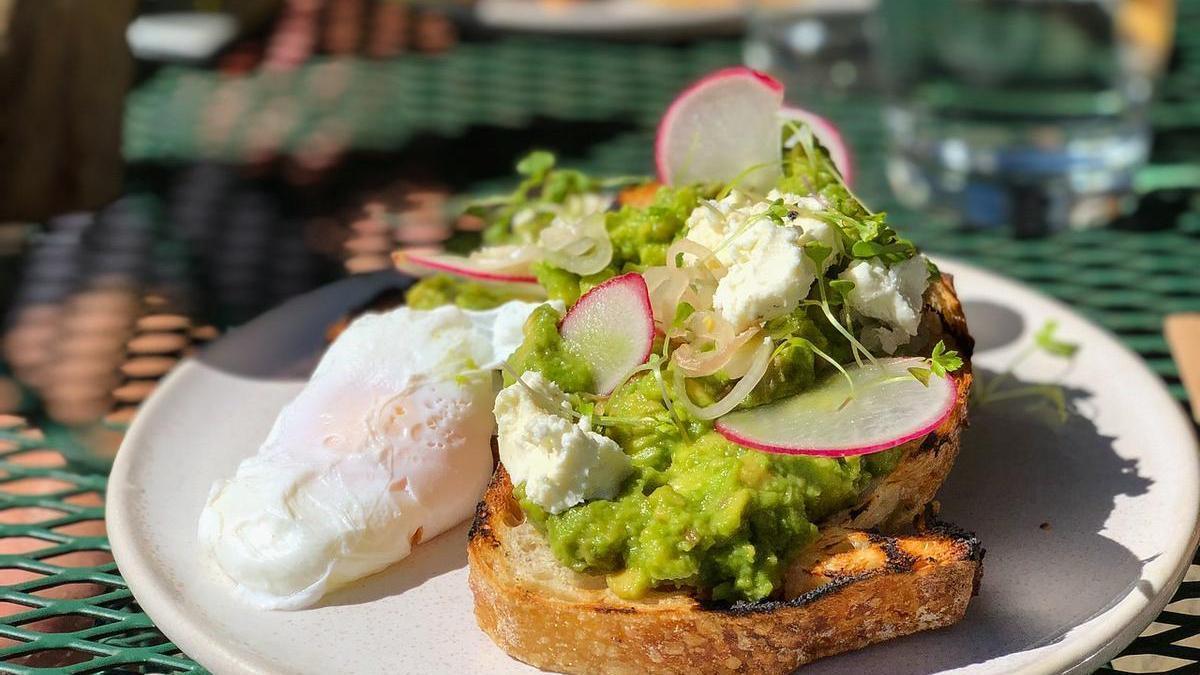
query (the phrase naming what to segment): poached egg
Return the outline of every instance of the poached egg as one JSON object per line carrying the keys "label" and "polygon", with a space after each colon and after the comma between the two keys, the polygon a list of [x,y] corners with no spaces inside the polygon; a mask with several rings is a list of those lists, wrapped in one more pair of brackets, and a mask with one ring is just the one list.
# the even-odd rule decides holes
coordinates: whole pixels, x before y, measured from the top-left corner
{"label": "poached egg", "polygon": [[469,517],[491,474],[495,369],[521,344],[524,320],[540,304],[514,301],[488,311],[471,311],[449,306],[424,311],[402,307],[386,313],[364,315],[353,322],[327,350],[306,386],[280,413],[258,452],[241,463],[234,476],[213,485],[199,521],[198,537],[201,546],[247,602],[264,609],[299,609],[313,604],[330,590],[378,571],[407,556],[418,542],[432,538]]}

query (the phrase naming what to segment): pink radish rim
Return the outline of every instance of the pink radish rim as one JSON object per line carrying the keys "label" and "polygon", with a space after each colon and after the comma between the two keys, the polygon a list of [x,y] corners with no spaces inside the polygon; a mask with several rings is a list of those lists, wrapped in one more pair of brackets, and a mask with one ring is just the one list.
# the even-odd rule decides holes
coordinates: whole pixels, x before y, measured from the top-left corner
{"label": "pink radish rim", "polygon": [[[819,127],[821,132],[829,137],[829,144],[818,133],[818,140],[829,149],[835,164],[842,173],[842,177],[848,186],[852,184],[854,176],[854,166],[853,157],[848,145],[836,125],[827,118],[816,113],[794,106],[784,106],[782,113],[783,117],[798,119],[814,127]],[[844,160],[844,167],[836,161],[836,155],[841,155]],[[831,147],[830,143],[836,143],[838,147]]]}
{"label": "pink radish rim", "polygon": [[719,419],[715,424],[715,430],[727,439],[744,447],[772,454],[800,456],[814,456],[835,458],[864,455],[884,451],[930,434],[943,424],[952,414],[960,396],[958,377],[948,374],[947,378],[952,386],[953,395],[948,398],[948,403],[940,415],[933,421],[908,434],[886,441],[866,446],[850,448],[805,448],[774,446],[742,437],[736,432],[726,428]]}
{"label": "pink radish rim", "polygon": [[[446,261],[439,260],[434,257],[426,257],[430,254],[423,254],[408,252],[403,252],[404,256],[415,265],[434,270],[441,271],[469,278],[497,282],[520,283],[536,283],[537,279],[533,276],[513,275],[483,271]],[[431,254],[437,256],[441,254]]]}
{"label": "pink radish rim", "polygon": [[575,313],[585,308],[589,297],[598,292],[612,288],[616,290],[628,284],[636,286],[637,291],[636,296],[644,311],[644,316],[649,317],[645,351],[640,358],[638,365],[646,362],[653,351],[653,342],[656,332],[652,316],[652,306],[648,293],[648,288],[643,277],[635,272],[629,272],[609,279],[590,289],[580,297],[578,301],[568,311],[559,324],[560,334]]}
{"label": "pink radish rim", "polygon": [[734,77],[751,77],[774,91],[780,92],[784,90],[784,85],[768,74],[743,66],[732,66],[709,73],[687,87],[673,100],[660,120],[656,131],[655,148],[655,163],[659,181],[669,185],[664,159],[665,155],[665,136],[664,131],[669,121],[674,118],[680,102],[701,89],[711,85],[717,81]]}

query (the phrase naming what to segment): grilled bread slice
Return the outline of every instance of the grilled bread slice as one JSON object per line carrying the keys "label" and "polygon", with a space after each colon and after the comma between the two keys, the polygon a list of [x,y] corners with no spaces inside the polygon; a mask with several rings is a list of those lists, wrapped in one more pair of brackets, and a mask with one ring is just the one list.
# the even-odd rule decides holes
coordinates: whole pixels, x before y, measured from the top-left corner
{"label": "grilled bread slice", "polygon": [[708,605],[683,592],[654,592],[639,601],[625,601],[608,590],[602,576],[578,574],[557,562],[542,535],[526,522],[512,497],[510,480],[501,466],[478,508],[468,547],[470,586],[474,595],[474,609],[479,626],[511,656],[542,669],[571,673],[785,673],[814,660],[916,632],[952,625],[962,617],[981,576],[982,548],[973,536],[942,525],[910,536],[889,536],[831,527],[789,567],[782,600],[721,606]]}
{"label": "grilled bread slice", "polygon": [[981,576],[982,548],[972,535],[942,525],[907,535],[867,533],[866,528],[892,534],[915,526],[948,473],[957,455],[971,381],[970,358],[972,343],[950,277],[942,276],[927,292],[921,331],[914,346],[924,353],[939,339],[962,354],[965,366],[956,376],[959,397],[952,415],[931,434],[903,445],[898,467],[865,494],[861,503],[820,523],[822,536],[795,558],[785,575],[782,598],[759,603],[709,604],[684,591],[657,591],[637,601],[625,601],[609,591],[602,576],[575,573],[555,560],[544,537],[527,521],[513,497],[511,481],[501,465],[477,509],[467,548],[477,623],[506,653],[540,668],[573,673],[655,673],[786,672],[813,660],[911,633],[950,625],[961,618]]}

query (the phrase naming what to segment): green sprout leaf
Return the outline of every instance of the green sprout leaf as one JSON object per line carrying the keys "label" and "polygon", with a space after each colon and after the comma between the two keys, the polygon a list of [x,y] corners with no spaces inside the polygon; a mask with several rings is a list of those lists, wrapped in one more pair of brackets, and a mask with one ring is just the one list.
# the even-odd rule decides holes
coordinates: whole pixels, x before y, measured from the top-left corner
{"label": "green sprout leaf", "polygon": [[1049,320],[1033,335],[1033,343],[1021,351],[1004,371],[984,382],[974,391],[973,400],[976,406],[988,405],[1000,401],[1021,399],[1048,405],[1058,422],[1065,422],[1072,412],[1063,387],[1055,383],[1042,383],[1026,385],[1006,386],[1013,382],[1015,369],[1030,356],[1038,351],[1069,360],[1078,352],[1079,345],[1065,341],[1056,336],[1058,326],[1056,321]]}
{"label": "green sprout leaf", "polygon": [[527,176],[540,182],[550,170],[554,167],[556,160],[555,156],[551,153],[546,151],[534,151],[519,161],[516,167],[517,172],[522,175]]}
{"label": "green sprout leaf", "polygon": [[765,214],[777,224],[782,225],[785,218],[791,215],[791,209],[784,203],[782,199],[778,199],[769,204]]}
{"label": "green sprout leaf", "polygon": [[913,376],[918,381],[922,383],[923,385],[928,386],[929,381],[931,374],[931,369],[913,367],[908,369],[909,374]]}
{"label": "green sprout leaf", "polygon": [[949,372],[953,372],[962,367],[963,361],[960,356],[956,351],[947,349],[943,341],[939,341],[933,349],[929,361],[929,367],[932,373],[939,377],[945,377]]}
{"label": "green sprout leaf", "polygon": [[682,302],[676,307],[675,315],[672,321],[672,327],[678,328],[694,313],[695,309],[690,303]]}
{"label": "green sprout leaf", "polygon": [[926,261],[928,273],[928,278],[931,283],[940,280],[941,276],[940,270],[935,263],[927,258]]}
{"label": "green sprout leaf", "polygon": [[848,299],[850,292],[854,289],[855,285],[853,281],[842,279],[836,279],[830,281],[828,284],[830,289],[845,299]]}
{"label": "green sprout leaf", "polygon": [[824,262],[832,253],[832,248],[814,240],[804,245],[803,249],[805,256],[813,262],[817,270],[821,270]]}
{"label": "green sprout leaf", "polygon": [[1034,334],[1034,342],[1037,347],[1049,354],[1065,358],[1072,358],[1080,348],[1078,344],[1067,342],[1056,337],[1058,325],[1056,320],[1049,320]]}
{"label": "green sprout leaf", "polygon": [[880,256],[885,252],[885,248],[880,242],[860,240],[855,242],[851,248],[852,255],[857,258],[868,258]]}

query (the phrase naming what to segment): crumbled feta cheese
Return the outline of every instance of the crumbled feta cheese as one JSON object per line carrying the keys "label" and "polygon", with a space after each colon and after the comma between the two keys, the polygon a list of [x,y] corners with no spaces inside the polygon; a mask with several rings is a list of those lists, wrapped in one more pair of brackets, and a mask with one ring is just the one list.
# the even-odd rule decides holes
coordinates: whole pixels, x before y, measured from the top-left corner
{"label": "crumbled feta cheese", "polygon": [[[522,375],[523,384],[515,383],[501,391],[496,399],[494,411],[498,427],[499,456],[514,485],[524,484],[526,497],[552,515],[589,499],[614,497],[631,468],[630,460],[615,441],[591,430],[586,417],[575,424],[562,413],[569,408],[569,402],[560,388],[535,370]],[[547,410],[546,404],[564,407],[562,411]]]}
{"label": "crumbled feta cheese", "polygon": [[[803,211],[814,212],[827,210],[817,198],[789,193],[782,193],[777,190],[772,190],[767,196],[766,200],[770,202],[781,198],[785,204],[800,211],[792,218],[787,221],[787,225],[802,230],[801,244],[816,241],[828,247],[835,253],[841,252],[841,241],[835,227],[824,221],[810,216],[804,215]],[[830,254],[822,265],[826,269],[834,262],[835,256]]]}
{"label": "crumbled feta cheese", "polygon": [[815,278],[814,264],[805,257],[799,242],[800,231],[792,228],[780,227],[770,220],[760,219],[752,224],[727,247],[728,256],[727,273],[718,282],[713,298],[713,308],[739,332],[757,323],[787,314],[795,309],[807,294]]}
{"label": "crumbled feta cheese", "polygon": [[[802,247],[809,242],[817,241],[836,251],[840,249],[837,232],[825,222],[798,213],[780,225],[763,215],[772,201],[781,199],[790,206],[814,210],[820,210],[820,204],[813,198],[772,191],[764,201],[753,202],[741,193],[734,191],[727,198],[707,202],[696,208],[688,219],[688,238],[713,251],[714,257],[726,271],[719,280],[713,299],[713,308],[739,331],[758,323],[790,313],[808,293],[817,273],[812,261],[805,256]],[[831,254],[823,264],[822,272],[835,259]]]}
{"label": "crumbled feta cheese", "polygon": [[[744,224],[752,203],[743,193],[735,190],[721,200],[705,200],[691,212],[687,220],[688,233],[687,238],[700,244],[711,251],[715,251],[717,259],[724,264],[721,257],[725,252],[726,247],[722,247],[728,233],[738,230]],[[762,214],[765,206],[752,215]]]}
{"label": "crumbled feta cheese", "polygon": [[923,296],[928,283],[928,262],[926,256],[919,255],[891,266],[872,260],[855,260],[838,276],[855,284],[848,297],[850,307],[862,315],[879,321],[884,325],[865,329],[863,335],[868,347],[878,346],[890,355],[917,334],[923,303]]}

